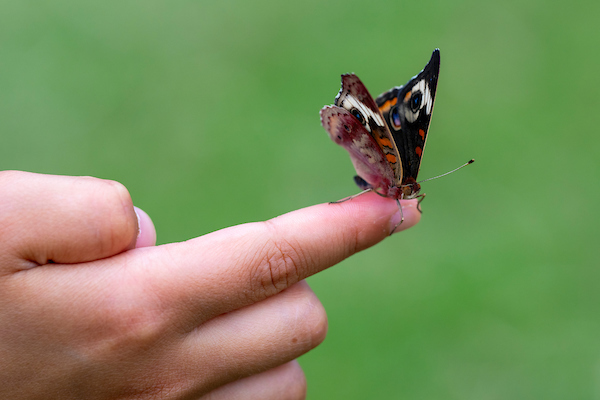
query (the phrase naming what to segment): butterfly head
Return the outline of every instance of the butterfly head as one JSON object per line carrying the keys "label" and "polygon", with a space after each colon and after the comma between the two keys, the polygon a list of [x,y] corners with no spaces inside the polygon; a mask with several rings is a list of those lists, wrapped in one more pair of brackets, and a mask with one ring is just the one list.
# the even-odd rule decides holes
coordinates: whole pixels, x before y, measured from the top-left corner
{"label": "butterfly head", "polygon": [[401,193],[403,199],[412,199],[418,196],[420,192],[421,188],[420,184],[415,181],[413,177],[408,177],[410,178],[405,179],[405,183],[400,186]]}

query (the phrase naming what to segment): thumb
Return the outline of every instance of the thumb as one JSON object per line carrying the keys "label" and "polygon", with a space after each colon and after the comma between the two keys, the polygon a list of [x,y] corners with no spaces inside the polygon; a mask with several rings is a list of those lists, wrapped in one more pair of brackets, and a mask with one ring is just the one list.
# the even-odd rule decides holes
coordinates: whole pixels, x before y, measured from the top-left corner
{"label": "thumb", "polygon": [[[46,175],[16,171],[1,171],[0,177],[0,253],[14,260],[8,264],[13,269],[22,269],[51,262],[62,263],[73,263],[90,261],[112,256],[134,247],[138,234],[138,223],[130,195],[125,187],[117,182],[88,177],[78,177]],[[144,235],[142,243],[147,244],[151,241],[151,229],[145,229],[148,233],[148,238]],[[148,218],[144,217],[140,219],[147,226]]]}

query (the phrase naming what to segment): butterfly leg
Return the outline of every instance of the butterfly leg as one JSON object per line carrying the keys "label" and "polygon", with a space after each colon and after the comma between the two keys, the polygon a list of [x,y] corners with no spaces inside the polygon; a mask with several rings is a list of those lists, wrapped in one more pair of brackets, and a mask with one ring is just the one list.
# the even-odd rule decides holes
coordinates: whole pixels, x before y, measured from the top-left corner
{"label": "butterfly leg", "polygon": [[330,202],[330,204],[334,204],[344,202],[350,200],[354,198],[370,191],[374,191],[372,186],[359,176],[358,175],[354,177],[354,180],[358,187],[362,190],[361,192],[343,199],[336,201]]}
{"label": "butterfly leg", "polygon": [[397,204],[399,209],[401,218],[400,220],[394,227],[390,232],[389,235],[391,236],[399,226],[403,223],[404,219],[403,212],[400,201],[399,199],[396,199]]}
{"label": "butterfly leg", "polygon": [[418,200],[417,206],[417,210],[422,214],[422,211],[420,207],[420,203],[422,202],[426,195],[425,193],[424,193],[417,196]]}
{"label": "butterfly leg", "polygon": [[[400,222],[397,223],[391,231],[390,234],[391,236],[399,226],[403,223],[404,219],[403,212],[400,201],[399,199],[396,199],[397,204],[400,211],[401,218]],[[415,198],[418,198],[417,209],[421,214],[423,212],[420,208],[420,204],[423,200],[424,199],[426,194],[424,193],[419,195]]]}
{"label": "butterfly leg", "polygon": [[368,192],[373,191],[373,189],[372,188],[368,188],[356,194],[345,198],[340,200],[336,201],[329,202],[329,204],[335,204],[344,202],[350,200]]}

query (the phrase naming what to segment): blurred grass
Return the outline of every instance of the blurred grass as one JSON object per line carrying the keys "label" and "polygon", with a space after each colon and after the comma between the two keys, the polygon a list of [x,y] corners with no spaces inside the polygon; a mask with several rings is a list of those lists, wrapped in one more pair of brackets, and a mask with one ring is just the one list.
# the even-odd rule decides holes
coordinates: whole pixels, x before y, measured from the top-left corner
{"label": "blurred grass", "polygon": [[89,175],[118,180],[128,187],[136,203],[154,218],[160,243],[183,240],[231,225],[269,218],[294,209],[354,194],[352,167],[345,152],[330,142],[319,123],[318,109],[334,100],[341,72],[356,72],[374,95],[404,82],[423,68],[435,46],[441,48],[442,66],[434,116],[420,177],[441,174],[474,156],[478,162],[457,174],[426,184],[423,220],[418,226],[308,280],[328,310],[330,331],[324,344],[300,359],[309,380],[309,399],[407,398],[412,399],[600,399],[600,334],[598,249],[600,148],[598,111],[600,2],[477,1],[281,2],[108,1],[95,3],[57,1],[0,3],[0,169],[15,169],[56,174]]}

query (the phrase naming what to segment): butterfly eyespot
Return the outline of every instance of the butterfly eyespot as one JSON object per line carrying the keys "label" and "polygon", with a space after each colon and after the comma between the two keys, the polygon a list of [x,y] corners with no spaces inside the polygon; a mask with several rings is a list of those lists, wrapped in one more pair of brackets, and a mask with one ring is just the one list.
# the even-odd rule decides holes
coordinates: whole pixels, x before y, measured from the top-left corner
{"label": "butterfly eyespot", "polygon": [[422,101],[422,93],[423,92],[419,91],[412,95],[410,101],[409,99],[411,109],[413,112],[417,112],[421,107]]}
{"label": "butterfly eyespot", "polygon": [[353,109],[352,111],[351,109],[351,114],[358,119],[359,122],[363,125],[367,124],[366,123],[366,121],[364,117],[357,109]]}
{"label": "butterfly eyespot", "polygon": [[390,114],[390,120],[395,129],[400,129],[401,127],[401,121],[399,112],[398,107],[394,107],[391,111]]}
{"label": "butterfly eyespot", "polygon": [[[343,124],[343,128],[347,131],[346,132],[350,133],[351,131],[351,127],[349,125],[345,124]],[[341,136],[339,136],[337,137],[341,140],[342,139]]]}

